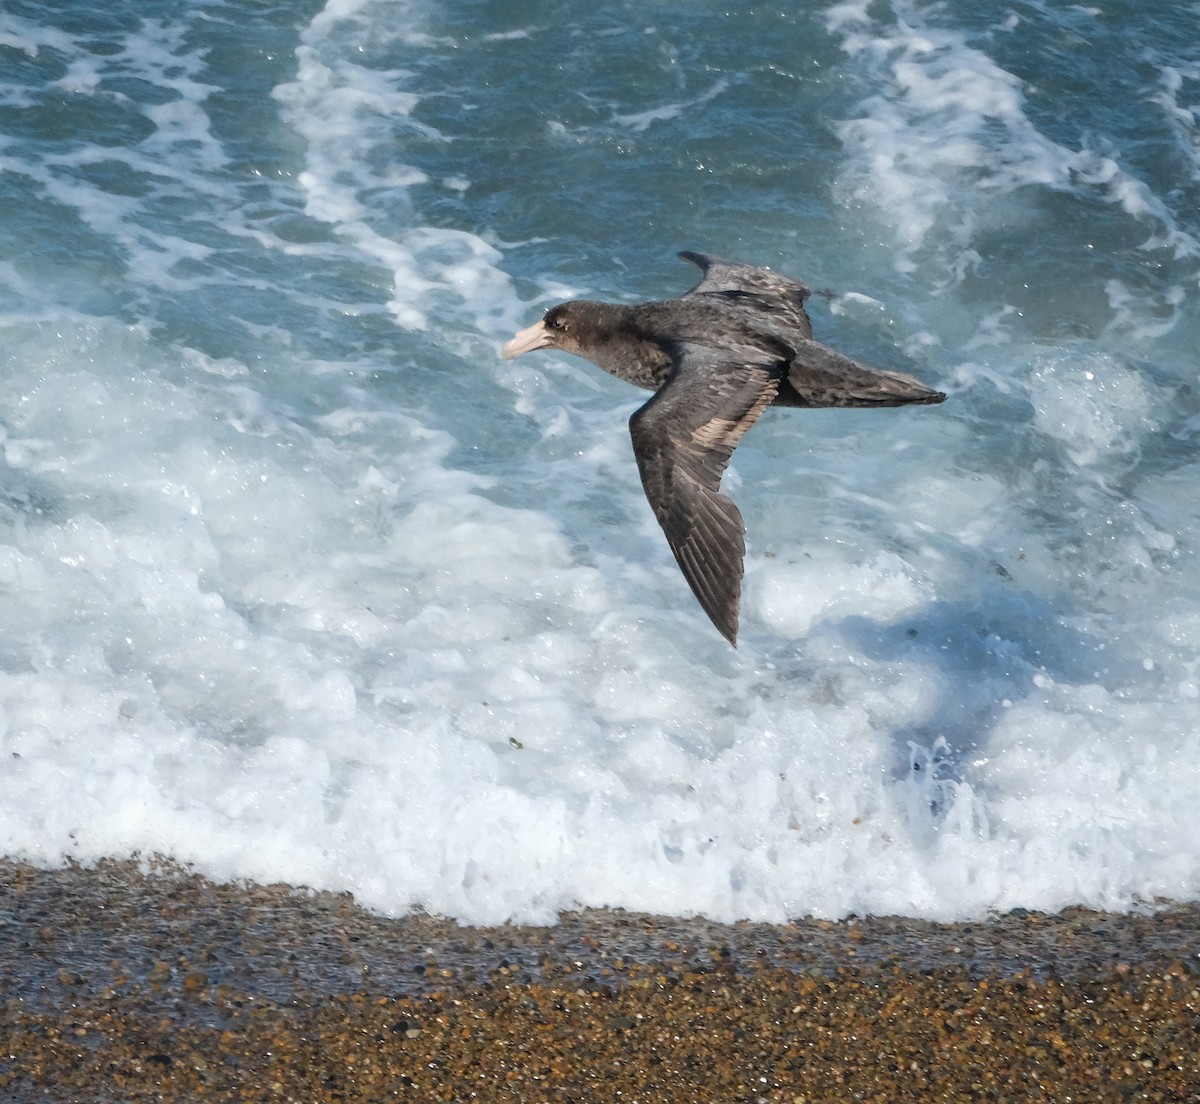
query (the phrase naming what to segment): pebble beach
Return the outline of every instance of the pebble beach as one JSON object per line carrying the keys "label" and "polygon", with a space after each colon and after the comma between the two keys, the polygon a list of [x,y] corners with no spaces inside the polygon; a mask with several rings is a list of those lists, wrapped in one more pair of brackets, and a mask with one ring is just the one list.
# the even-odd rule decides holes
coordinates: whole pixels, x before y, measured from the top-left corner
{"label": "pebble beach", "polygon": [[1019,910],[972,924],[942,924],[898,918],[727,924],[606,910],[564,914],[555,926],[468,927],[423,914],[389,918],[369,914],[343,894],[313,893],[285,885],[219,885],[174,866],[114,862],[49,871],[5,860],[0,891],[0,1091],[6,1101],[305,1101],[739,1101],[778,1104],[986,1100],[1195,1101],[1200,1087],[1200,907],[1174,904],[1121,915],[1078,909],[1050,915]]}

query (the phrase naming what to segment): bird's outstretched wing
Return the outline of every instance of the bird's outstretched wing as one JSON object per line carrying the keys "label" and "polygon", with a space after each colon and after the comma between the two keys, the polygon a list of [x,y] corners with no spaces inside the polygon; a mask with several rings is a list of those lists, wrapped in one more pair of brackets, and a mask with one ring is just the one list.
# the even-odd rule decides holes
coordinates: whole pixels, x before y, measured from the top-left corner
{"label": "bird's outstretched wing", "polygon": [[745,345],[718,349],[683,341],[673,350],[674,370],[667,383],[629,420],[634,450],[645,493],[681,569],[700,604],[722,634],[736,646],[744,554],[744,524],[736,504],[720,491],[721,478],[739,441],[776,396],[785,365]]}
{"label": "bird's outstretched wing", "polygon": [[803,283],[767,269],[738,263],[691,251],[683,251],[678,256],[697,265],[703,272],[701,281],[680,298],[702,295],[716,296],[743,306],[746,310],[766,316],[777,326],[796,331],[801,338],[810,338],[812,333],[811,322],[803,305],[812,292]]}

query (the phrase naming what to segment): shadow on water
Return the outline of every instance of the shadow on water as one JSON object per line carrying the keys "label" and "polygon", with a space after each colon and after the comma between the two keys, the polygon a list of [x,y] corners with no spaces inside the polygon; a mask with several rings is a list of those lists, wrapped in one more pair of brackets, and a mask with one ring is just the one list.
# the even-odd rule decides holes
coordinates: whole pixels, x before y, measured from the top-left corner
{"label": "shadow on water", "polygon": [[1116,653],[1103,638],[1069,621],[1042,598],[1009,586],[1001,579],[987,585],[976,601],[941,601],[931,603],[916,615],[886,625],[860,615],[847,616],[829,627],[851,650],[877,664],[917,664],[933,672],[934,699],[923,722],[894,728],[891,736],[895,750],[894,777],[909,788],[914,819],[929,819],[932,831],[942,823],[967,779],[972,761],[987,756],[991,734],[1002,716],[1015,704],[1047,693],[1055,685],[1101,684],[1110,689],[1130,685],[1141,671],[1133,661]]}

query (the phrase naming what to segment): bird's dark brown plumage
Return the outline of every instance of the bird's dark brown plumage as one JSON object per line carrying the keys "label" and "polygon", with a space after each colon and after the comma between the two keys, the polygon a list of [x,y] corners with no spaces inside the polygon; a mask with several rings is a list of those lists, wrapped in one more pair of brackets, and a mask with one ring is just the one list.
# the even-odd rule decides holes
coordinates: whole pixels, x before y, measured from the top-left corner
{"label": "bird's dark brown plumage", "polygon": [[582,356],[614,375],[656,392],[629,420],[634,450],[645,493],[682,571],[702,607],[729,642],[736,645],[744,553],[744,525],[737,507],[719,488],[734,448],[767,406],[814,407],[879,407],[943,402],[945,396],[907,375],[867,367],[813,340],[811,322],[804,306],[810,290],[799,282],[767,270],[686,251],[679,256],[698,265],[704,273],[699,283],[679,299],[624,305],[572,300],[549,309],[541,321],[517,334],[502,350],[506,358],[539,348],[555,348]]}

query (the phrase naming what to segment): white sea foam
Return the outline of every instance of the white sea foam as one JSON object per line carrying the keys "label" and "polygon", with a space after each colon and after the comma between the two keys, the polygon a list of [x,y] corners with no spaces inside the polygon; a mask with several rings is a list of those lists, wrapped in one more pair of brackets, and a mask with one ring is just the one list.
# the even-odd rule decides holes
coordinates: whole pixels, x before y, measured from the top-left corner
{"label": "white sea foam", "polygon": [[[1119,207],[1149,230],[1145,248],[1168,248],[1176,258],[1200,256],[1200,244],[1148,184],[1100,147],[1069,148],[1043,135],[1026,113],[1023,83],[968,41],[968,35],[942,18],[939,9],[926,10],[902,0],[888,4],[889,19],[875,19],[866,5],[842,4],[826,12],[827,27],[841,37],[842,47],[878,88],[838,130],[849,157],[842,201],[873,213],[892,232],[898,270],[911,273],[919,263],[918,254],[936,240],[944,275],[963,275],[956,265],[971,236],[997,218],[1010,217],[1010,210],[997,197],[1033,186],[1059,191],[1082,191]],[[1175,109],[1169,67],[1158,100],[1186,132],[1189,113]],[[990,210],[977,202],[978,191],[995,194]]]}
{"label": "white sea foam", "polygon": [[1039,359],[1031,381],[1035,405],[1034,428],[1063,442],[1073,462],[1080,466],[1093,466],[1100,462],[1108,466],[1129,466],[1136,461],[1140,441],[1145,431],[1155,427],[1151,421],[1152,397],[1141,376],[1104,355],[1073,357],[1069,354]]}
{"label": "white sea foam", "polygon": [[910,577],[907,566],[894,554],[882,553],[863,565],[847,563],[844,552],[808,558],[802,563],[760,569],[750,584],[759,614],[765,623],[785,637],[800,638],[822,618],[839,618],[852,614],[888,622],[921,608],[930,598],[930,592]]}
{"label": "white sea foam", "polygon": [[31,58],[37,58],[43,49],[54,50],[69,56],[76,52],[76,45],[71,36],[60,30],[40,22],[34,22],[8,12],[1,12],[0,17],[0,44],[20,50]]}
{"label": "white sea foam", "polygon": [[[843,127],[845,177],[864,210],[895,204],[904,260],[920,277],[956,272],[935,300],[888,279],[812,308],[819,326],[941,380],[953,401],[922,411],[769,412],[737,452],[728,483],[747,517],[749,554],[740,650],[732,652],[694,606],[641,492],[624,423],[640,396],[562,357],[499,362],[495,346],[555,298],[597,292],[567,262],[526,263],[497,227],[440,204],[513,191],[513,203],[545,204],[515,179],[477,189],[490,164],[436,155],[469,145],[449,123],[428,124],[422,97],[461,90],[460,48],[413,5],[335,0],[307,27],[277,92],[279,164],[271,180],[244,168],[208,109],[220,65],[175,24],[147,23],[116,53],[9,20],[0,27],[31,52],[57,50],[72,94],[102,98],[132,74],[158,91],[129,110],[149,137],[128,147],[32,143],[4,152],[61,217],[38,224],[48,241],[73,241],[80,223],[108,248],[118,305],[71,309],[83,291],[53,249],[6,262],[0,408],[0,850],[45,863],[162,851],[215,877],[279,880],[354,892],[363,904],[394,914],[418,905],[468,921],[541,920],[578,904],[765,919],[869,912],[964,918],[1002,907],[1128,906],[1155,896],[1194,898],[1200,889],[1193,820],[1200,782],[1200,577],[1194,556],[1197,412],[1168,353],[1195,325],[1177,269],[1162,288],[1114,276],[1097,309],[1124,319],[1107,341],[1031,333],[1024,306],[964,294],[995,199],[1024,214],[1022,189],[1100,201],[1186,245],[1189,223],[1117,159],[1083,159],[1040,136],[1027,118],[1022,86],[936,13],[876,23],[876,6],[842,5],[829,20],[873,90]],[[1189,74],[1181,67],[1150,106],[1187,130]],[[566,183],[559,199],[619,221],[630,201]],[[831,221],[812,226],[814,271],[835,266],[844,244]],[[497,50],[539,49],[514,23],[480,36]],[[664,102],[634,93],[624,128],[634,135]],[[90,176],[115,161],[138,187],[96,187]],[[746,224],[776,201],[747,191]]]}
{"label": "white sea foam", "polygon": [[[476,326],[485,333],[515,323],[518,308],[506,275],[498,268],[499,252],[479,236],[461,231],[415,227],[398,236],[382,233],[372,224],[370,196],[382,189],[399,190],[427,180],[424,174],[407,166],[397,167],[393,159],[398,133],[418,131],[426,137],[440,138],[436,131],[411,121],[411,113],[420,96],[407,87],[412,74],[400,69],[378,69],[366,62],[356,63],[355,52],[377,42],[381,27],[366,17],[373,5],[350,1],[327,7],[306,33],[298,52],[297,80],[275,90],[290,122],[307,140],[306,168],[298,179],[306,194],[306,210],[315,218],[334,224],[339,235],[392,273],[393,293],[388,306],[399,325],[422,331],[430,325],[428,312],[415,305],[419,301],[436,301],[435,291],[448,291],[457,301],[478,303]],[[389,27],[388,37],[400,41],[416,32],[402,24]],[[470,183],[460,178],[455,187],[462,189]]]}
{"label": "white sea foam", "polygon": [[730,85],[727,80],[719,80],[708,89],[695,98],[686,102],[674,103],[631,114],[615,114],[615,121],[637,132],[644,131],[657,122],[677,118],[689,110],[702,106],[726,91]]}

